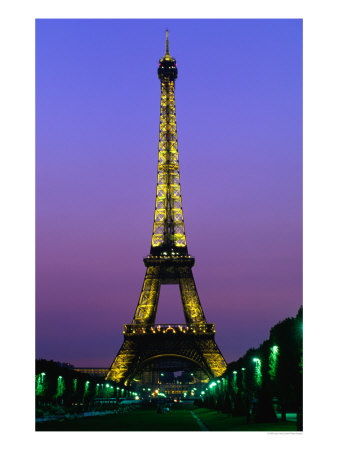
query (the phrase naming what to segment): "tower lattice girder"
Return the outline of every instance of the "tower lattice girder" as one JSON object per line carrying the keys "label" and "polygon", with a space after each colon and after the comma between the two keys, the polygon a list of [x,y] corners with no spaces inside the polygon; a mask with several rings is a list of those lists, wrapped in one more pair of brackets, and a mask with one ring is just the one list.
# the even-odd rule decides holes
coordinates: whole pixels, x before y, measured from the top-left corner
{"label": "tower lattice girder", "polygon": [[177,247],[186,247],[186,241],[182,205],[180,181],[177,136],[176,116],[174,82],[168,77],[161,79],[161,102],[160,119],[159,142],[157,184],[155,210],[152,241],[152,247],[158,247],[162,245],[167,245]]}
{"label": "tower lattice girder", "polygon": [[[165,55],[159,62],[158,75],[161,82],[161,97],[158,160],[155,212],[150,254],[144,260],[146,272],[138,304],[131,325],[124,325],[124,342],[113,362],[106,378],[118,382],[130,383],[132,379],[142,368],[147,361],[160,356],[176,356],[194,361],[209,377],[221,376],[226,371],[226,363],[214,339],[215,330],[213,325],[206,322],[194,280],[192,270],[195,260],[188,253],[183,215],[180,180],[177,135],[175,96],[175,80],[177,76],[176,60],[169,54],[168,32],[167,34]],[[181,325],[156,325],[155,322],[161,284],[178,284],[186,323]]]}

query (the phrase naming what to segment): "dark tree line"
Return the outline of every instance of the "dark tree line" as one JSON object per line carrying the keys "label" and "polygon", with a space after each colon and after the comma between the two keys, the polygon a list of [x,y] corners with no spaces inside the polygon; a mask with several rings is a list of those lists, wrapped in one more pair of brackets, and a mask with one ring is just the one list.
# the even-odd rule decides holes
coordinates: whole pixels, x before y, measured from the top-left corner
{"label": "dark tree line", "polygon": [[277,421],[275,410],[281,411],[281,420],[286,421],[286,412],[297,412],[297,419],[298,429],[302,430],[303,378],[303,310],[301,306],[295,318],[287,318],[271,328],[269,339],[265,341],[256,349],[249,349],[243,357],[234,362],[228,364],[227,370],[224,376],[210,381],[203,400],[199,402],[204,406],[237,416],[246,416],[248,421],[252,419],[258,422],[270,422]]}
{"label": "dark tree line", "polygon": [[131,395],[130,388],[110,382],[106,382],[103,378],[93,376],[76,371],[69,365],[42,359],[38,359],[36,363],[35,388],[36,398],[36,407],[41,408],[48,406],[59,406],[81,410],[92,407],[97,399],[101,399],[104,401],[110,399],[115,399],[117,404],[122,399]]}

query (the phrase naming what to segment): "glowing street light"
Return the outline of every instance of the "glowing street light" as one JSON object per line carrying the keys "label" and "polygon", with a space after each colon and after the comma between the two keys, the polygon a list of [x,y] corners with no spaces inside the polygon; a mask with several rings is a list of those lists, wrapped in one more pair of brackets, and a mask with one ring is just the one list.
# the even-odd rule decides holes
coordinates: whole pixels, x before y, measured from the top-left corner
{"label": "glowing street light", "polygon": [[56,396],[59,397],[61,397],[63,394],[65,389],[65,385],[62,376],[58,376],[57,385],[57,392]]}
{"label": "glowing street light", "polygon": [[237,394],[238,390],[237,381],[237,371],[232,371],[233,376],[232,380],[231,384],[232,382],[233,389],[236,394]]}
{"label": "glowing street light", "polygon": [[242,367],[241,369],[242,373],[242,387],[245,388],[246,382],[246,374],[245,376],[246,372],[246,368]]}
{"label": "glowing street light", "polygon": [[274,345],[274,346],[270,348],[269,363],[269,372],[270,378],[271,380],[275,379],[277,371],[278,359],[279,351],[279,347],[276,345]]}
{"label": "glowing street light", "polygon": [[253,362],[255,362],[255,370],[256,382],[258,386],[260,386],[262,381],[261,363],[261,360],[258,358],[253,358]]}

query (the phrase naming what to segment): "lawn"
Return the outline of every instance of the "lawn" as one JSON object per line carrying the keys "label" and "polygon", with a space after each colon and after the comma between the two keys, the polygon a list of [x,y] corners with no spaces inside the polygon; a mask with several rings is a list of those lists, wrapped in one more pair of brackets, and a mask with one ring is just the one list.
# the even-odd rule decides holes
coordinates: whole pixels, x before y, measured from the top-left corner
{"label": "lawn", "polygon": [[140,409],[118,415],[112,415],[91,417],[78,419],[37,423],[36,428],[37,431],[201,431],[197,422],[190,412],[192,409],[210,431],[261,431],[265,432],[278,431],[276,432],[286,431],[291,432],[296,430],[296,422],[255,424],[255,423],[246,424],[246,417],[233,417],[223,414],[218,414],[216,411],[203,408],[192,408],[173,409],[165,414],[159,414],[154,410],[148,410]]}
{"label": "lawn", "polygon": [[154,410],[143,410],[139,409],[131,412],[115,415],[100,416],[69,420],[36,423],[36,431],[199,431],[200,429],[196,421],[192,416],[189,410],[185,409],[176,410],[172,410],[168,413],[164,414],[159,414]]}
{"label": "lawn", "polygon": [[246,417],[232,417],[226,414],[219,414],[214,410],[201,408],[193,410],[197,416],[198,416],[208,429],[210,431],[261,431],[270,432],[275,431],[280,432],[285,431],[290,432],[297,431],[296,422],[291,422],[261,423],[254,423],[253,421],[249,424],[246,423]]}

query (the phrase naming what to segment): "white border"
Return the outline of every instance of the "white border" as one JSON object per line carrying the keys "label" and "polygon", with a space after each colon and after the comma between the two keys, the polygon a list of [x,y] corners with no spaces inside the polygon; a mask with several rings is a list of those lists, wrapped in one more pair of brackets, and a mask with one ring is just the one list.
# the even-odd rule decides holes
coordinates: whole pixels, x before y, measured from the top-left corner
{"label": "white border", "polygon": [[[1,280],[3,361],[1,391],[3,420],[2,427],[11,443],[10,448],[33,445],[37,448],[54,448],[79,446],[87,448],[104,444],[130,446],[138,442],[138,446],[184,447],[194,445],[196,449],[217,444],[223,447],[235,444],[237,448],[246,445],[279,448],[322,444],[322,439],[329,440],[336,427],[334,405],[336,356],[334,351],[336,324],[335,308],[337,300],[337,174],[337,60],[337,31],[334,1],[291,0],[277,1],[242,0],[232,1],[209,1],[202,4],[173,0],[169,2],[139,1],[120,2],[96,0],[20,1],[6,1],[2,3],[0,15],[1,68],[1,174],[0,178],[2,199],[1,230]],[[34,18],[53,18],[61,18],[296,18],[304,18],[304,224],[304,229],[305,373],[305,392],[304,435],[272,435],[261,433],[170,433],[167,440],[163,434],[143,433],[34,433],[33,391],[34,339],[34,28]]]}

